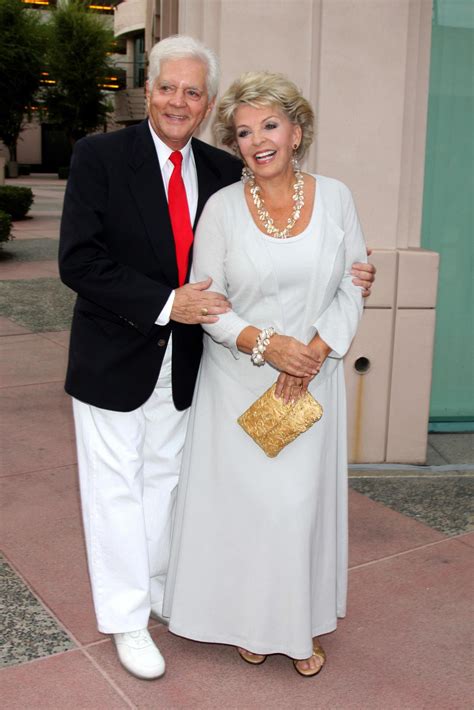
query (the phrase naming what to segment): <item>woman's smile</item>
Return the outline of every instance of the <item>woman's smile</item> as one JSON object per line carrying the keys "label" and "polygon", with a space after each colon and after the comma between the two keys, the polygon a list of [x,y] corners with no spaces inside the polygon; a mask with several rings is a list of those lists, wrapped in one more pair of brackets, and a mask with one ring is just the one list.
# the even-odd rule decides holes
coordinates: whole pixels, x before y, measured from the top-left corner
{"label": "woman's smile", "polygon": [[275,150],[267,150],[265,151],[261,151],[255,154],[254,159],[260,164],[266,164],[272,161],[277,151]]}

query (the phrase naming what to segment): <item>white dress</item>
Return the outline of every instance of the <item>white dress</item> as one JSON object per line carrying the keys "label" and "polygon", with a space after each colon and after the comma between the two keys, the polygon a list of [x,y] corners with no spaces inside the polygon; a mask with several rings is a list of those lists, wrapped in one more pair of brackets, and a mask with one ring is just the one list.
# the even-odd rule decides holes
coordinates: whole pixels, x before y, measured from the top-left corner
{"label": "white dress", "polygon": [[[232,303],[232,311],[219,319],[219,323],[206,327],[204,352],[190,416],[179,487],[164,610],[172,632],[195,640],[237,645],[258,653],[282,653],[294,658],[308,658],[312,652],[312,637],[335,630],[338,617],[345,616],[347,579],[347,475],[345,397],[342,358],[354,336],[362,309],[362,298],[349,273],[353,261],[365,261],[365,247],[351,194],[341,182],[317,175],[316,200],[310,224],[301,235],[284,241],[264,236],[255,225],[246,204],[241,183],[220,190],[208,202],[199,223],[194,248],[193,281],[213,277],[213,289],[227,294]],[[269,365],[254,367],[248,355],[238,352],[235,342],[240,331],[249,324],[261,328],[273,325],[279,333],[292,335],[307,343],[317,331],[334,350],[309,388],[324,408],[323,418],[271,460],[237,424],[237,417],[276,380],[278,372]]]}

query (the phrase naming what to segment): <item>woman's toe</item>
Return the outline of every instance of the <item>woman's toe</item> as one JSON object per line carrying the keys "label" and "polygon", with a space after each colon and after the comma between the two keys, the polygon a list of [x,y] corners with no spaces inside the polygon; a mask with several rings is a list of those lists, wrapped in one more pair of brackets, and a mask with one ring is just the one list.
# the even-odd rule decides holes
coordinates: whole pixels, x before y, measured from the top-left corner
{"label": "woman's toe", "polygon": [[266,657],[265,655],[259,654],[254,653],[246,649],[239,647],[238,646],[238,650],[241,655],[256,662],[261,661],[263,661]]}
{"label": "woman's toe", "polygon": [[302,670],[305,671],[310,670],[310,666],[308,660],[304,659],[306,660],[300,660],[297,662],[297,666]]}
{"label": "woman's toe", "polygon": [[307,659],[300,660],[295,663],[298,669],[304,672],[318,672],[324,664],[324,660],[318,655],[314,654],[314,655]]}

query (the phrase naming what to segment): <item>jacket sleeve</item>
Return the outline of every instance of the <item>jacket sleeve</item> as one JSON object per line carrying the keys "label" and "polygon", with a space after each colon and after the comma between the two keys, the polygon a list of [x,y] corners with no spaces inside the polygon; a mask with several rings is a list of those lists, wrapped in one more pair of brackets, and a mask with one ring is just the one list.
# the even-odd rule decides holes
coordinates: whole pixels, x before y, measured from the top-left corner
{"label": "jacket sleeve", "polygon": [[[92,141],[86,138],[77,142],[74,150],[64,203],[61,225],[59,252],[59,265],[61,280],[81,297],[105,309],[146,335],[150,332],[158,316],[170,295],[172,289],[152,279],[127,265],[114,260],[107,245],[106,229],[113,230],[113,217],[109,201],[109,177],[106,166],[102,162]],[[134,237],[130,234],[131,243]]]}
{"label": "jacket sleeve", "polygon": [[[210,290],[229,296],[225,271],[226,256],[230,237],[230,226],[226,215],[225,202],[218,193],[209,199],[200,218],[195,238],[193,256],[193,265],[191,273],[191,281],[195,282],[204,280],[211,276],[212,282]],[[237,360],[240,356],[240,352],[237,347],[236,340],[241,331],[250,324],[232,310],[230,312],[220,315],[217,323],[203,325],[204,330],[211,336],[214,341],[221,344],[229,349]]]}
{"label": "jacket sleeve", "polygon": [[340,247],[344,252],[344,272],[336,292],[330,304],[319,316],[313,325],[320,337],[333,349],[329,357],[342,358],[349,348],[356,331],[363,309],[362,288],[355,286],[352,282],[353,277],[350,272],[354,262],[367,262],[366,246],[351,193],[347,187],[341,183],[341,201],[344,237]]}

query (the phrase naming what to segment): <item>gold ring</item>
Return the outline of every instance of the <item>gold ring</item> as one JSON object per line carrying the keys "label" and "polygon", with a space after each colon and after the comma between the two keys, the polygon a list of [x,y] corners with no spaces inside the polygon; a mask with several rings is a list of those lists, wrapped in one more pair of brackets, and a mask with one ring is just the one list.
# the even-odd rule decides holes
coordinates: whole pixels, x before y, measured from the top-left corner
{"label": "gold ring", "polygon": [[208,310],[207,308],[203,307],[201,310],[201,315],[203,316],[207,316],[209,311]]}

